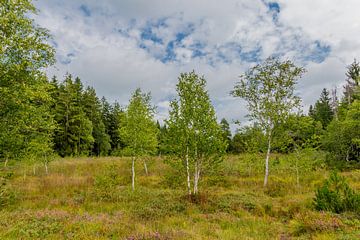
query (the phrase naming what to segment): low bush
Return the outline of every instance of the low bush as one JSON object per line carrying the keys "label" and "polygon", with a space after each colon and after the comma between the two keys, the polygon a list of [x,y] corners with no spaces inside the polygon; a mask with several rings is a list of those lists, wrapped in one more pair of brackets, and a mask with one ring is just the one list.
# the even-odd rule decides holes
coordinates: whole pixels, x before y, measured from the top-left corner
{"label": "low bush", "polygon": [[11,204],[15,201],[15,196],[16,198],[15,192],[12,190],[10,185],[9,184],[9,180],[13,175],[13,173],[11,172],[1,172],[0,175],[0,206],[1,208],[7,206]]}
{"label": "low bush", "polygon": [[343,222],[339,218],[332,214],[328,213],[323,213],[325,212],[320,213],[310,211],[306,212],[300,213],[295,216],[294,219],[290,221],[290,228],[293,235],[298,236],[305,234],[308,234],[324,232],[330,232],[334,231],[339,230],[344,226]]}
{"label": "low bush", "polygon": [[114,164],[111,164],[106,167],[105,171],[95,177],[94,184],[94,189],[96,197],[100,199],[101,200],[108,201],[115,200],[115,199],[118,194],[119,186],[122,181],[122,177],[119,175],[119,171],[118,167]]}
{"label": "low bush", "polygon": [[360,215],[360,194],[351,189],[344,177],[340,176],[337,172],[331,172],[329,179],[325,180],[323,185],[317,189],[316,194],[314,201],[315,208],[318,210],[329,211],[336,213],[339,213],[347,211],[354,212]]}

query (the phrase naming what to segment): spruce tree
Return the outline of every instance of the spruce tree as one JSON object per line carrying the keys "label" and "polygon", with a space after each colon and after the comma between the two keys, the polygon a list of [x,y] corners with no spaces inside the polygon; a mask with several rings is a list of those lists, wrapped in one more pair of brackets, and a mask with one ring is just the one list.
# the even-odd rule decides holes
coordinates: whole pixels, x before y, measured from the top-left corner
{"label": "spruce tree", "polygon": [[88,155],[93,147],[94,139],[92,135],[93,128],[92,123],[86,114],[83,104],[83,87],[80,79],[76,78],[74,82],[72,75],[67,74],[63,83],[59,84],[59,91],[55,106],[56,112],[55,117],[57,125],[54,138],[55,148],[59,155],[64,156],[71,156]]}
{"label": "spruce tree", "polygon": [[94,139],[94,144],[92,150],[92,155],[101,156],[108,155],[111,149],[110,140],[110,136],[106,132],[105,125],[103,121],[101,105],[100,101],[96,95],[95,89],[91,87],[87,87],[83,95],[82,104],[84,108],[85,113],[87,117],[91,121],[93,128],[92,135]]}
{"label": "spruce tree", "polygon": [[230,126],[228,122],[224,117],[220,122],[220,126],[222,131],[223,141],[226,142],[227,146],[226,152],[227,151],[229,151],[231,143],[232,135],[230,130]]}
{"label": "spruce tree", "polygon": [[315,104],[310,116],[316,121],[320,121],[324,129],[326,128],[333,118],[334,114],[332,109],[330,95],[329,91],[325,88],[324,88],[321,93],[320,98]]}

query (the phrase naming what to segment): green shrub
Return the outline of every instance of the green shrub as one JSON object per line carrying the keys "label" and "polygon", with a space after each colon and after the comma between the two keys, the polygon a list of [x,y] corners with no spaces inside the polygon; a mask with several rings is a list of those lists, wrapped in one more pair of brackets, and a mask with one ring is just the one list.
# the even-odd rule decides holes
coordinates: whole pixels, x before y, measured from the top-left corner
{"label": "green shrub", "polygon": [[266,188],[264,191],[265,194],[271,197],[282,197],[288,194],[289,192],[289,188],[290,184],[287,183],[286,180],[279,178],[272,177],[272,182],[270,182],[270,183]]}
{"label": "green shrub", "polygon": [[304,212],[294,215],[294,219],[292,219],[289,224],[290,230],[294,236],[300,236],[306,234],[311,234],[323,232],[331,232],[335,231],[340,230],[344,227],[344,223],[336,215],[329,213],[322,212],[320,213],[310,211]]}
{"label": "green shrub", "polygon": [[96,197],[100,199],[101,200],[110,201],[115,199],[118,194],[118,188],[122,180],[121,176],[119,175],[119,171],[118,167],[114,164],[110,164],[112,165],[107,166],[104,172],[96,176],[94,182],[94,186]]}
{"label": "green shrub", "polygon": [[42,239],[49,238],[51,235],[59,233],[63,228],[63,224],[54,219],[53,219],[45,217],[43,218],[30,218],[25,220],[19,221],[15,228],[11,230],[11,235],[15,235],[17,238],[22,239]]}
{"label": "green shrub", "polygon": [[335,172],[331,172],[329,179],[325,180],[324,185],[317,189],[316,194],[314,201],[315,208],[318,210],[330,211],[336,213],[340,213],[346,211],[354,212],[360,214],[360,194],[356,193],[353,189],[350,188],[345,179],[345,178],[339,175]]}
{"label": "green shrub", "polygon": [[9,180],[13,175],[13,173],[11,172],[1,172],[0,175],[0,207],[4,207],[9,205],[13,203],[15,200],[15,194],[13,190],[11,188],[9,184]]}
{"label": "green shrub", "polygon": [[122,202],[126,202],[127,207],[130,211],[131,215],[143,220],[153,220],[160,219],[167,216],[176,215],[183,212],[187,209],[187,201],[182,201],[181,196],[183,195],[172,195],[170,191],[160,191],[152,189],[152,190],[143,187],[139,187],[134,191],[126,190],[121,194]]}

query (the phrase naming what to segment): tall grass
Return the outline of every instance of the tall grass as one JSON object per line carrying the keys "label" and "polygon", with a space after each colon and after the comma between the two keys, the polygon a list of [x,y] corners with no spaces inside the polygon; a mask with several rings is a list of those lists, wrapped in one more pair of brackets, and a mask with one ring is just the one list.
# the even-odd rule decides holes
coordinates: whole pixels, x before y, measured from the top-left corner
{"label": "tall grass", "polygon": [[[181,173],[176,172],[164,163],[164,158],[155,157],[148,159],[149,174],[146,175],[142,162],[136,162],[137,177],[136,182],[136,191],[131,191],[131,160],[127,158],[73,158],[61,159],[51,162],[48,175],[40,164],[34,176],[31,167],[21,164],[12,167],[14,175],[10,181],[12,190],[16,193],[15,203],[3,207],[0,213],[0,239],[311,239],[357,239],[360,235],[360,222],[356,217],[346,213],[340,215],[336,214],[319,212],[314,209],[313,202],[315,190],[329,174],[322,164],[323,154],[316,152],[309,152],[301,156],[301,165],[295,165],[297,155],[273,155],[270,167],[270,182],[267,188],[263,188],[263,166],[264,156],[247,154],[227,156],[220,169],[202,180],[200,188],[201,193],[197,201],[189,201],[186,195],[186,188]],[[349,184],[355,189],[359,189],[360,171],[343,173],[349,180]],[[297,169],[299,173],[299,185],[296,176]]]}

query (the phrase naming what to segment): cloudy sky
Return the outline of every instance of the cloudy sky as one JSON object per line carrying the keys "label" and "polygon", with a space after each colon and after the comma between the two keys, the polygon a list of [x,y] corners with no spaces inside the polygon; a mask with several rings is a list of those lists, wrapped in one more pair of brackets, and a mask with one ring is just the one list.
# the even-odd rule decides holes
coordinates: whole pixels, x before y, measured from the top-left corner
{"label": "cloudy sky", "polygon": [[307,72],[297,85],[297,93],[302,97],[305,110],[317,99],[322,88],[338,87],[339,92],[345,79],[345,69],[355,58],[360,56],[360,0],[281,0],[275,1],[255,0],[122,0],[36,0],[35,5],[40,11],[35,18],[38,24],[50,30],[53,36],[52,44],[57,49],[57,65],[49,71],[49,75],[57,75],[62,79],[66,71],[80,77],[86,85],[94,86],[99,96],[104,96],[110,101],[116,101],[125,106],[133,90],[139,86],[145,91],[151,91],[154,103],[158,106],[158,119],[166,118],[169,102],[175,95],[175,86],[180,72],[195,70],[199,74],[204,75],[208,82],[208,89],[219,118],[226,117],[229,121],[236,120],[245,121],[246,112],[243,102],[228,95],[240,74],[269,56],[278,56],[284,59],[289,59],[306,68]]}

